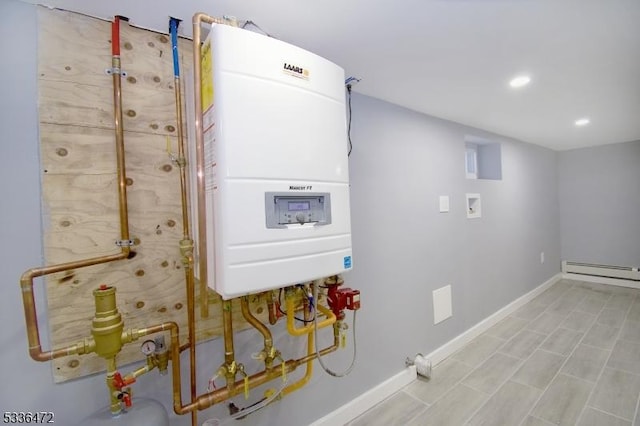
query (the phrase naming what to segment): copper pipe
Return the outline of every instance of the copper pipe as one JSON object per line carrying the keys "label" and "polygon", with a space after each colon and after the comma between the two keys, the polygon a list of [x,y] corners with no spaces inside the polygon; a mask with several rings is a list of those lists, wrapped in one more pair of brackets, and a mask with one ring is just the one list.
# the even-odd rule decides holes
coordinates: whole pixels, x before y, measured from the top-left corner
{"label": "copper pipe", "polygon": [[119,203],[120,237],[123,242],[120,253],[60,264],[30,269],[23,273],[20,283],[22,291],[26,325],[29,345],[29,351],[32,358],[37,361],[45,361],[74,353],[81,353],[78,345],[69,346],[65,348],[52,351],[42,351],[37,323],[37,315],[33,293],[33,280],[38,277],[60,272],[126,259],[130,256],[128,213],[126,186],[124,143],[122,120],[121,82],[119,48],[119,24],[120,18],[116,17],[112,25],[112,64],[114,107],[114,116]]}
{"label": "copper pipe", "polygon": [[[177,163],[180,169],[181,202],[183,227],[183,238],[180,245],[182,251],[186,285],[189,351],[190,359],[190,384],[191,402],[197,396],[196,363],[196,334],[195,311],[195,292],[193,262],[193,242],[190,229],[188,195],[183,120],[182,101],[177,32],[180,21],[174,18],[170,18],[170,32],[172,47],[174,71],[174,86],[177,126],[178,148]],[[192,411],[192,426],[197,426],[197,413]]]}
{"label": "copper pipe", "polygon": [[73,345],[62,349],[47,351],[42,351],[39,333],[33,287],[34,278],[55,273],[99,264],[128,258],[124,250],[121,253],[112,255],[88,259],[45,267],[33,268],[23,273],[20,283],[22,292],[30,356],[36,361],[42,362],[68,355],[84,353],[78,345]]}
{"label": "copper pipe", "polygon": [[279,356],[273,347],[273,339],[270,330],[250,312],[249,305],[249,300],[248,296],[241,297],[241,306],[242,314],[246,321],[262,334],[264,340],[264,344],[265,368],[269,371],[273,366],[273,361],[276,356]]}
{"label": "copper pipe", "polygon": [[[184,250],[184,259],[187,300],[188,330],[188,336],[190,360],[190,382],[191,400],[193,401],[197,395],[196,360],[196,332],[195,309],[195,280],[193,268],[193,242],[191,235],[189,217],[185,151],[184,144],[181,86],[180,77],[176,76],[174,80],[176,108],[177,122],[178,146],[178,163],[180,170],[181,202],[182,208],[183,232],[183,240],[180,245],[187,246]],[[197,422],[196,412],[192,412],[192,425],[195,426]]]}
{"label": "copper pipe", "polygon": [[[194,403],[179,407],[176,411],[177,414],[183,414],[195,409],[199,410],[203,410],[210,407],[215,404],[222,402],[242,393],[244,384],[244,379],[236,380],[233,390],[229,392],[227,388],[221,388],[209,393],[201,395]],[[281,363],[269,371],[265,370],[256,374],[249,376],[249,388],[254,388],[274,379],[281,377],[282,365]],[[284,363],[286,373],[291,373],[300,365],[316,358],[316,354],[313,353],[299,359],[289,360]],[[321,356],[336,350],[339,342],[338,339],[334,339],[334,344],[320,351]],[[178,408],[174,402],[174,409]]]}
{"label": "copper pipe", "polygon": [[202,296],[206,294],[208,285],[207,266],[206,262],[208,254],[206,244],[206,212],[204,151],[204,143],[202,123],[201,72],[201,57],[200,53],[201,35],[201,26],[202,22],[210,22],[210,17],[202,13],[198,13],[193,16],[193,62],[194,84],[195,122],[197,189],[198,233],[199,274],[201,301],[200,307],[202,317],[208,317],[208,299]]}
{"label": "copper pipe", "polygon": [[125,158],[123,121],[121,83],[121,70],[119,29],[120,17],[116,16],[112,25],[112,72],[113,86],[114,116],[118,185],[121,238],[125,242],[129,240],[128,210],[127,201]]}
{"label": "copper pipe", "polygon": [[274,296],[273,291],[270,291],[266,293],[268,298],[267,302],[268,312],[269,322],[271,325],[275,325],[277,323],[278,319],[277,308],[274,300]]}
{"label": "copper pipe", "polygon": [[[233,389],[230,391],[226,388],[221,388],[198,397],[195,403],[180,407],[180,411],[176,411],[177,414],[183,414],[194,409],[203,410],[217,403],[222,402],[242,393],[244,384],[244,378],[235,382]],[[281,363],[269,371],[265,370],[256,374],[249,376],[249,388],[254,388],[274,379],[281,377],[282,365]],[[308,354],[304,357],[284,362],[285,370],[286,373],[291,373],[298,367],[303,364],[312,361],[317,358],[317,354],[314,352]],[[339,334],[334,331],[334,343],[330,346],[319,351],[320,357],[335,351],[339,346]]]}
{"label": "copper pipe", "polygon": [[215,23],[222,24],[228,23],[223,19],[217,18],[209,16],[203,13],[195,13],[192,19],[193,31],[193,56],[195,123],[196,162],[197,180],[198,241],[199,273],[201,301],[200,306],[201,312],[201,316],[208,317],[208,298],[204,296],[208,293],[208,277],[206,260],[208,255],[206,244],[207,237],[206,228],[206,213],[205,204],[206,200],[205,183],[204,140],[202,122],[201,73],[201,57],[200,53],[201,37],[201,27],[202,23],[211,24]]}
{"label": "copper pipe", "polygon": [[[193,257],[189,256],[188,262],[185,266],[187,301],[188,323],[189,357],[190,359],[190,391],[191,401],[193,402],[197,395],[196,359],[196,335],[195,312],[195,291],[193,269]],[[194,410],[192,413],[192,426],[197,426],[197,414]]]}
{"label": "copper pipe", "polygon": [[[170,347],[171,355],[174,408],[175,413],[181,415],[197,410],[202,410],[208,408],[214,404],[227,400],[232,397],[238,395],[244,391],[244,378],[235,382],[232,390],[225,388],[221,388],[209,393],[204,394],[198,397],[195,401],[186,405],[182,405],[181,378],[180,353],[179,338],[179,326],[174,322],[167,322],[138,330],[139,337],[169,330],[171,343]],[[253,388],[281,376],[281,364],[269,371],[265,370],[249,377],[249,387]],[[304,357],[296,360],[289,360],[284,363],[285,372],[289,373],[295,370],[299,366],[316,358],[316,353],[311,353]],[[337,349],[339,342],[338,333],[334,333],[334,344],[320,351],[320,355],[324,355]]]}
{"label": "copper pipe", "polygon": [[273,346],[273,342],[272,335],[269,329],[257,318],[250,312],[248,295],[241,298],[241,306],[242,314],[246,321],[250,324],[260,332],[264,338],[265,345],[265,349],[269,348]]}
{"label": "copper pipe", "polygon": [[181,94],[181,81],[180,77],[174,77],[177,124],[178,150],[178,161],[180,168],[181,203],[182,205],[183,231],[183,239],[190,239],[191,234],[190,225],[188,205],[187,180],[186,168],[185,145],[183,129],[182,97]]}
{"label": "copper pipe", "polygon": [[234,347],[233,334],[232,311],[232,304],[231,300],[226,300],[221,303],[223,318],[223,332],[225,352],[225,363],[227,366],[231,365],[234,361]]}
{"label": "copper pipe", "polygon": [[[334,343],[330,346],[319,351],[319,356],[324,356],[337,350],[339,346],[339,332],[335,331],[338,324],[337,321],[334,325]],[[301,364],[317,358],[316,353],[312,353],[298,360]]]}

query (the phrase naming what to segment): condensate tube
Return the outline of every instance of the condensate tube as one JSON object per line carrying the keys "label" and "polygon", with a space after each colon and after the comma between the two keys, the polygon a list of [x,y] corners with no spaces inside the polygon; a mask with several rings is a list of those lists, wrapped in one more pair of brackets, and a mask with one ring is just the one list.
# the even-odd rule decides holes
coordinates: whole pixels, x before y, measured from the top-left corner
{"label": "condensate tube", "polygon": [[61,272],[127,259],[131,255],[129,231],[124,148],[124,141],[122,119],[121,81],[120,58],[120,20],[124,18],[116,16],[112,24],[112,65],[115,135],[119,207],[120,239],[117,243],[121,250],[116,254],[91,258],[83,260],[42,267],[32,268],[23,273],[20,282],[22,293],[30,356],[37,361],[45,361],[76,353],[85,353],[81,345],[73,345],[59,350],[43,351],[41,345],[37,321],[37,315],[33,290],[35,278]]}

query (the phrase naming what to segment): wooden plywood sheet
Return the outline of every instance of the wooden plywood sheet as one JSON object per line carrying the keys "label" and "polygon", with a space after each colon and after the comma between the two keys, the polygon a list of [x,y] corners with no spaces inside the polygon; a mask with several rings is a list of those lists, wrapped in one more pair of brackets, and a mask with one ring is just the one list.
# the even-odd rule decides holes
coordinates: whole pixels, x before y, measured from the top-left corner
{"label": "wooden plywood sheet", "polygon": [[[167,321],[176,321],[180,326],[182,344],[187,337],[185,277],[178,244],[183,237],[179,171],[166,149],[177,150],[175,101],[171,46],[168,36],[122,24],[122,69],[127,72],[122,84],[130,236],[135,242],[133,259],[52,274],[46,278],[51,347],[59,347],[75,343],[90,335],[91,322],[94,312],[93,290],[103,283],[117,287],[118,307],[123,316],[126,329],[145,327]],[[115,242],[120,237],[113,109],[112,78],[104,72],[111,64],[110,23],[69,12],[40,8],[39,13],[39,98],[45,258],[48,265],[117,253]],[[52,362],[55,380],[64,381],[104,370],[104,361],[93,355],[61,358]],[[214,338],[221,335],[222,327],[219,296],[206,294],[211,305],[209,318],[197,318],[198,339]],[[125,347],[118,357],[120,366],[142,358],[137,343]],[[191,67],[191,43],[181,39],[180,46],[183,69]],[[266,321],[266,310],[258,297],[252,297],[252,306],[258,317]],[[248,327],[240,315],[238,303],[234,303],[234,317],[236,330]]]}

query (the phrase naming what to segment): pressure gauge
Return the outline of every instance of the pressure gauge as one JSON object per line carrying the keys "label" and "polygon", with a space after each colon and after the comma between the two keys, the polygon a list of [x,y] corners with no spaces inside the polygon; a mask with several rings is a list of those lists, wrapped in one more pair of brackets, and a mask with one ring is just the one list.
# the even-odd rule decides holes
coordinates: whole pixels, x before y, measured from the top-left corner
{"label": "pressure gauge", "polygon": [[154,353],[156,349],[156,345],[154,341],[152,340],[147,340],[141,344],[141,352],[146,356],[148,356]]}

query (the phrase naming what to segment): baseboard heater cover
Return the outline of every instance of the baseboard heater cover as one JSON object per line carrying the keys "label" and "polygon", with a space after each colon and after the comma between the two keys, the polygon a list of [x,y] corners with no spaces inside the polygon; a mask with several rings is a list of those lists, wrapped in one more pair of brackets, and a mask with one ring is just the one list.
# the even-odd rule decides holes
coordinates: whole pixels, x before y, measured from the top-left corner
{"label": "baseboard heater cover", "polygon": [[569,273],[614,278],[630,280],[636,281],[640,281],[640,268],[636,267],[624,267],[620,266],[604,265],[585,263],[566,261],[562,261],[562,273]]}

